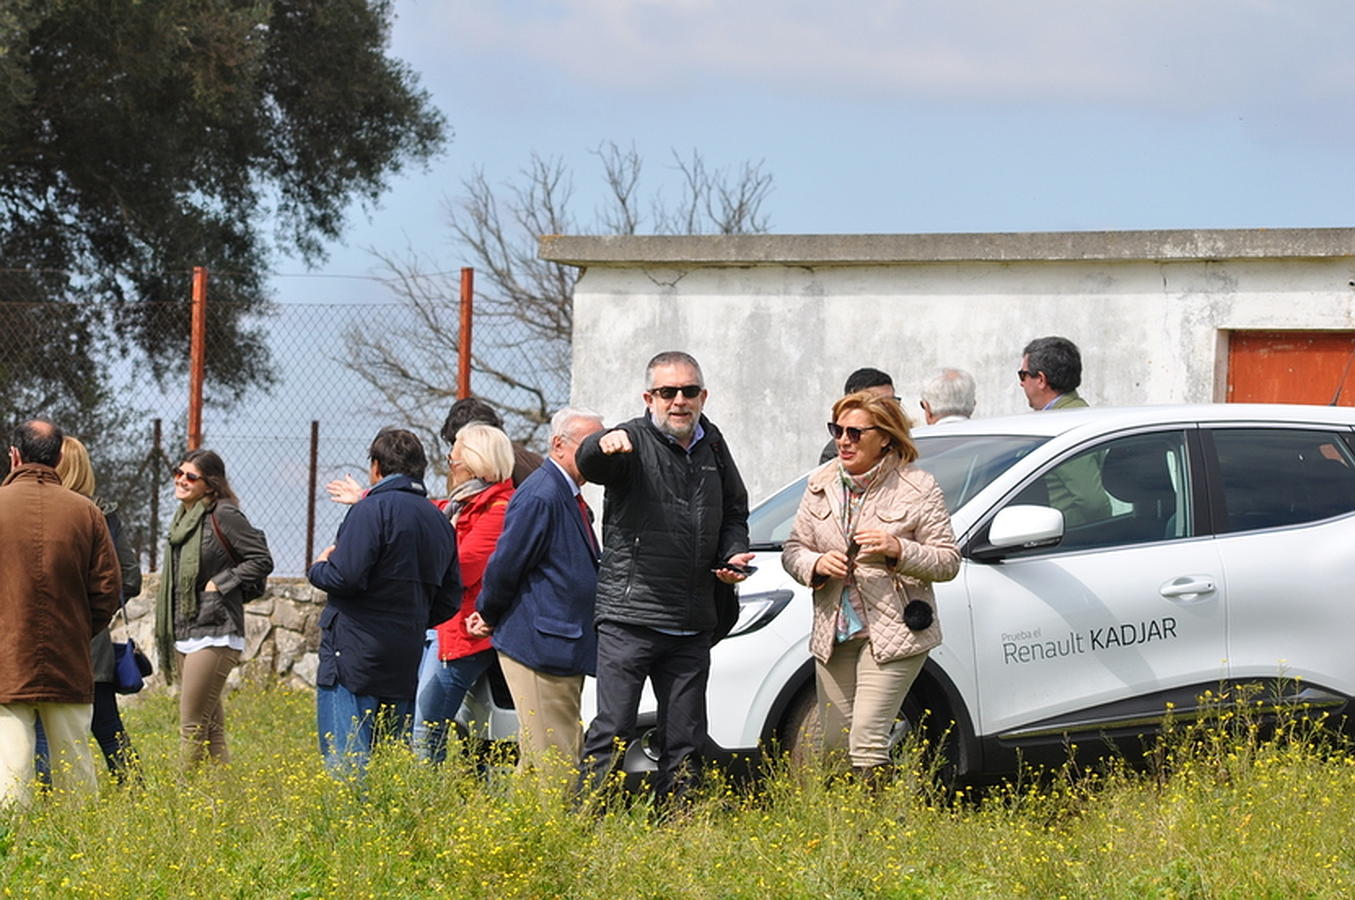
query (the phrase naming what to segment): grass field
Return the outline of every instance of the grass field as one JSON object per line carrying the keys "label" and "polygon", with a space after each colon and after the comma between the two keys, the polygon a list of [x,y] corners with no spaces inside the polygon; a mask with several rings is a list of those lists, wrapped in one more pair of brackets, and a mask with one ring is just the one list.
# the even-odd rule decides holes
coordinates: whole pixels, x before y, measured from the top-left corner
{"label": "grass field", "polygon": [[1305,722],[1288,722],[1277,739],[1263,737],[1247,716],[1229,715],[1210,727],[1178,727],[1146,768],[1055,774],[958,802],[938,795],[928,779],[908,770],[879,796],[819,771],[776,769],[753,792],[714,783],[684,817],[656,826],[643,802],[598,819],[568,811],[562,788],[501,772],[487,782],[459,759],[433,770],[396,751],[376,758],[363,792],[324,776],[314,744],[310,694],[247,686],[227,699],[233,764],[180,775],[175,766],[175,709],[171,697],[150,694],[125,713],[144,762],[144,785],[124,790],[106,781],[97,801],[52,797],[25,812],[0,816],[0,890],[6,896],[93,897],[604,897],[608,898],[805,897],[1355,897],[1355,762],[1345,748],[1311,736]]}

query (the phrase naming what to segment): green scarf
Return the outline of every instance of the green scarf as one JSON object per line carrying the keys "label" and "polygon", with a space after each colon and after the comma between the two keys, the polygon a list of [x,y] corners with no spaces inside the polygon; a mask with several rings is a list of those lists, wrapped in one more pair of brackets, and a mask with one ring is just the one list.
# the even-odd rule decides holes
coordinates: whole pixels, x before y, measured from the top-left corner
{"label": "green scarf", "polygon": [[173,518],[169,529],[156,605],[156,637],[160,661],[160,671],[165,674],[167,683],[172,682],[171,672],[175,634],[176,600],[178,614],[185,619],[192,619],[197,615],[198,597],[196,586],[201,559],[202,527],[203,519],[213,505],[204,499],[190,506],[180,505]]}

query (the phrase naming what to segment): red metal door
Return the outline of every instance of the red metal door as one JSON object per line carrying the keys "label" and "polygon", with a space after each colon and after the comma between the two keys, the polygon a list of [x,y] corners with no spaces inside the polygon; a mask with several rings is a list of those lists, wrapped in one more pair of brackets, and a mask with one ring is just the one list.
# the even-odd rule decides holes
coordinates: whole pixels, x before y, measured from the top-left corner
{"label": "red metal door", "polygon": [[1229,345],[1227,402],[1287,403],[1329,405],[1355,406],[1355,332],[1237,331],[1231,333]]}

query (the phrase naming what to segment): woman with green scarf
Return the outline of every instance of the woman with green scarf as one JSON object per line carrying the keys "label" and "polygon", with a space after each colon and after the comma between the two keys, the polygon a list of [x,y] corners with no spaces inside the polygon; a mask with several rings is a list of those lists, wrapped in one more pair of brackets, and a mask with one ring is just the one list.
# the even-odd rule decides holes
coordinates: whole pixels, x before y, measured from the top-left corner
{"label": "woman with green scarf", "polygon": [[221,458],[211,450],[190,450],[173,473],[174,493],[179,502],[169,530],[156,609],[156,634],[162,670],[171,679],[176,668],[181,682],[180,699],[181,752],[185,764],[197,764],[207,755],[220,762],[229,762],[222,698],[225,682],[244,648],[244,601],[259,596],[274,565],[263,532],[250,525],[229,485]]}

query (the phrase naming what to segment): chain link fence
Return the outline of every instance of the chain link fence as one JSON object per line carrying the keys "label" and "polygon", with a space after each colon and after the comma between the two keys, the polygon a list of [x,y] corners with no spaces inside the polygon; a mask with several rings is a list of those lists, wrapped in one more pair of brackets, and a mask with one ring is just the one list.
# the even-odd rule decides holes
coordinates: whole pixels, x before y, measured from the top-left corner
{"label": "chain link fence", "polygon": [[[381,426],[400,425],[421,434],[428,454],[430,494],[444,493],[447,450],[437,432],[456,394],[458,297],[445,297],[445,322],[435,323],[373,278],[360,285],[321,276],[300,276],[314,302],[278,303],[262,310],[233,306],[229,277],[211,275],[208,288],[201,445],[220,453],[243,510],[268,536],[278,575],[303,575],[312,554],[330,543],[347,509],[330,502],[323,485],[346,474],[366,483],[368,445]],[[65,273],[0,270],[0,375],[7,387],[3,404],[7,429],[27,417],[44,415],[87,444],[96,470],[100,499],[116,504],[146,569],[157,568],[166,529],[175,508],[170,473],[187,447],[191,275],[173,275],[184,302],[151,304],[88,299],[74,303]],[[506,414],[506,427],[513,437],[541,450],[549,412],[568,400],[568,380],[537,365],[541,350],[519,340],[511,324],[475,321],[472,392],[504,410],[539,406],[543,414]],[[424,388],[418,398],[382,389],[382,374],[362,365],[361,342],[364,336],[386,340],[392,359],[408,359]],[[439,351],[426,354],[409,342],[438,330]],[[365,298],[375,293],[390,297],[377,303]]]}

